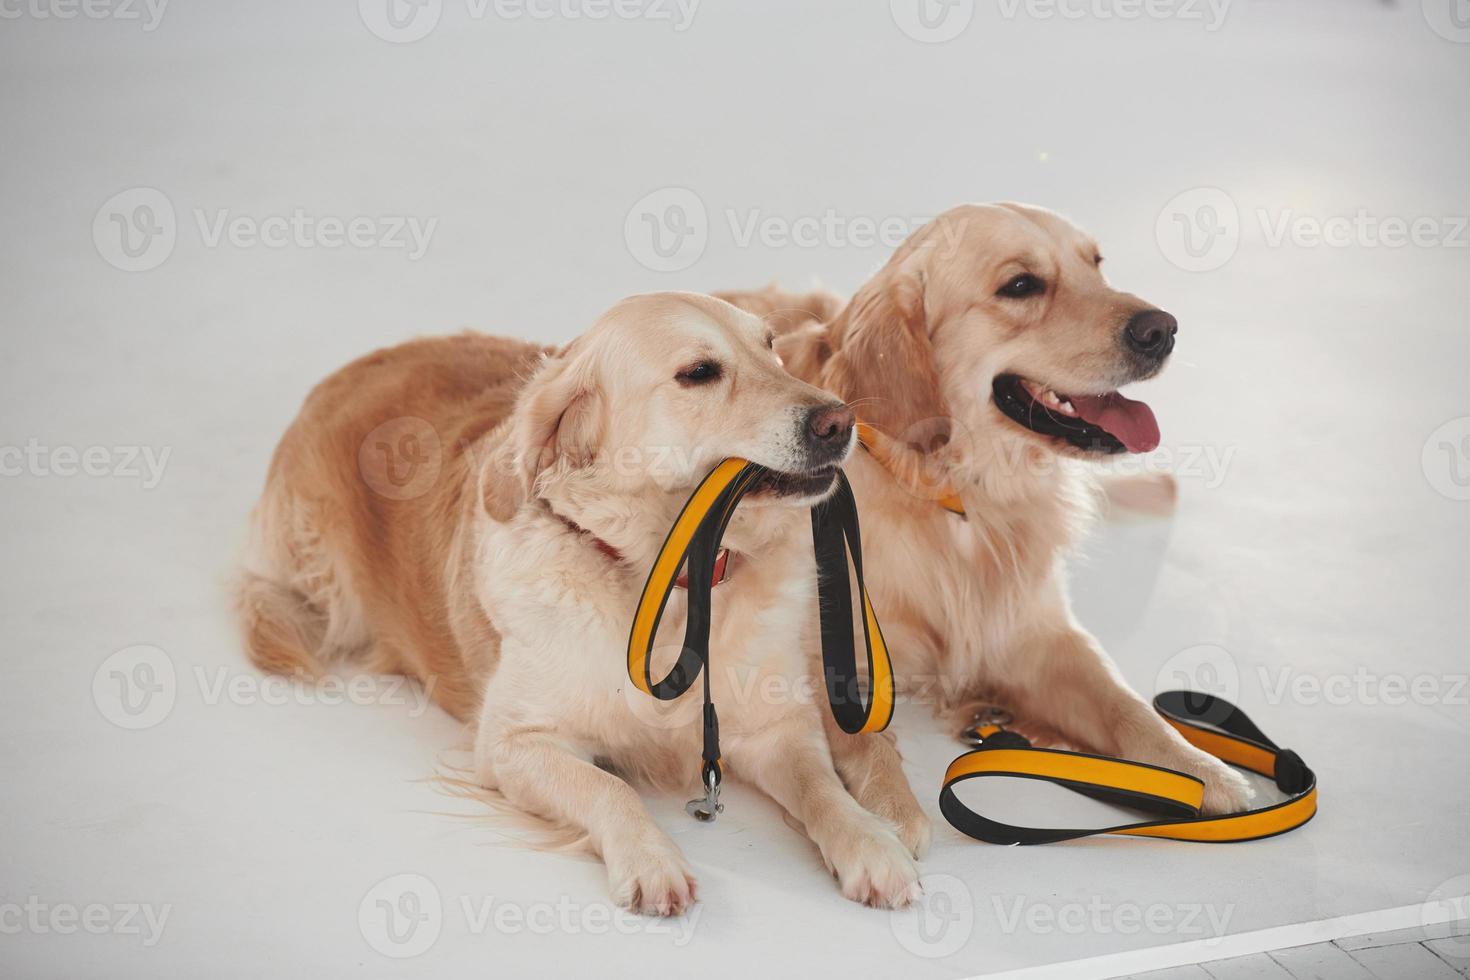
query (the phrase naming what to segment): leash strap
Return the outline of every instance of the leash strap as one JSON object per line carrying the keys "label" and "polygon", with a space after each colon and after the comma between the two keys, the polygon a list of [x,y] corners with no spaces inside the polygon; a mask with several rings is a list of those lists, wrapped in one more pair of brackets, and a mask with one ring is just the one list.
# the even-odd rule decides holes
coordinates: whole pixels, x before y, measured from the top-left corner
{"label": "leash strap", "polygon": [[[1205,785],[1195,777],[1169,769],[1082,753],[1031,747],[1024,737],[993,724],[977,729],[984,745],[955,759],[948,768],[940,795],[940,811],[957,830],[979,840],[997,844],[1041,844],[1104,834],[1138,836],[1202,842],[1235,842],[1261,839],[1290,831],[1310,821],[1317,808],[1316,776],[1293,750],[1279,748],[1237,707],[1225,699],[1195,692],[1169,691],[1155,697],[1154,708],[1193,745],[1230,764],[1272,778],[1288,800],[1235,814],[1208,817],[1199,814]],[[953,788],[965,780],[997,776],[1039,779],[1097,799],[1154,814],[1157,818],[1096,829],[1059,829],[1013,826],[989,819],[961,802]]]}
{"label": "leash strap", "polygon": [[[719,778],[718,721],[710,691],[709,646],[713,577],[721,539],[742,497],[753,488],[765,468],[734,457],[718,465],[693,492],[667,536],[646,581],[630,630],[627,660],[628,677],[639,690],[661,700],[676,699],[704,674],[704,775],[707,787],[713,771],[716,786]],[[857,509],[847,478],[838,470],[835,494],[812,509],[813,542],[819,577],[818,587],[824,671],[829,703],[840,728],[849,733],[882,731],[893,714],[894,684],[887,649],[864,582]],[[687,565],[687,611],[685,638],[678,660],[662,679],[653,679],[651,653],[659,622],[682,569]],[[866,700],[860,689],[847,561],[850,553],[862,604],[868,683]]]}
{"label": "leash strap", "polygon": [[[893,716],[894,686],[890,660],[883,634],[865,584],[857,507],[847,479],[839,472],[839,483],[834,495],[812,509],[811,519],[818,578],[818,588],[824,673],[830,708],[840,728],[849,735],[884,731]],[[863,639],[869,683],[866,703],[858,686],[855,650],[851,585],[848,574],[849,554],[857,581],[862,610]]]}

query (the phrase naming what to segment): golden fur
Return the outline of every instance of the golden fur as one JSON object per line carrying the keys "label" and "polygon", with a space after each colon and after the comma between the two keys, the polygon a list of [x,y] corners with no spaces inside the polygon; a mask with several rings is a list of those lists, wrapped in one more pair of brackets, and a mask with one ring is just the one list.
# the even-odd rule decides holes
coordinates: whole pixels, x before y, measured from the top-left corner
{"label": "golden fur", "polygon": [[[474,725],[474,779],[515,807],[585,839],[606,863],[615,900],[648,913],[677,914],[694,901],[694,882],[681,854],[618,772],[686,787],[697,778],[700,761],[699,684],[672,706],[660,706],[628,685],[623,666],[628,625],[645,577],[670,524],[698,479],[723,457],[742,456],[789,473],[804,467],[792,433],[833,399],[781,370],[762,321],[710,296],[664,293],[626,299],[564,350],[473,334],[415,341],[359,359],[316,386],[276,451],[253,522],[253,546],[237,593],[247,649],[262,670],[315,674],[338,659],[419,678],[447,712]],[[837,733],[819,699],[771,695],[759,678],[780,677],[794,690],[822,690],[816,681],[814,576],[804,499],[752,498],[739,510],[726,537],[735,571],[715,592],[712,677],[727,771],[767,792],[804,827],[849,898],[887,907],[908,903],[917,886],[915,858],[928,843],[928,824],[906,784],[892,738]],[[678,592],[669,603],[655,656],[665,670],[684,628],[684,601]],[[700,359],[721,365],[719,380],[696,387],[678,379]],[[394,454],[428,467],[422,487]]]}
{"label": "golden fur", "polygon": [[[1003,204],[958,206],[918,230],[847,303],[828,293],[788,294],[777,289],[721,295],[765,315],[784,328],[776,346],[791,372],[846,399],[883,438],[887,466],[861,451],[846,466],[862,511],[872,588],[902,685],[967,719],[977,702],[999,703],[1014,711],[1023,730],[1080,748],[1188,771],[1206,780],[1206,808],[1213,813],[1238,809],[1249,798],[1249,784],[1232,769],[1189,745],[1126,685],[1101,646],[1072,618],[1065,589],[1063,560],[1091,510],[1089,482],[1060,460],[1076,451],[1021,427],[1003,415],[992,401],[992,380],[1015,373],[1074,394],[1101,394],[1150,374],[1125,354],[1119,335],[1131,315],[1152,308],[1140,298],[1113,289],[1102,276],[1097,243],[1060,216],[1038,208]],[[1120,489],[1118,501],[1159,510],[1173,498],[1168,481]],[[997,296],[998,288],[1023,272],[1046,282],[1046,293],[1024,301]],[[968,518],[955,516],[934,503],[951,487],[963,500]],[[812,310],[836,310],[819,320]]]}

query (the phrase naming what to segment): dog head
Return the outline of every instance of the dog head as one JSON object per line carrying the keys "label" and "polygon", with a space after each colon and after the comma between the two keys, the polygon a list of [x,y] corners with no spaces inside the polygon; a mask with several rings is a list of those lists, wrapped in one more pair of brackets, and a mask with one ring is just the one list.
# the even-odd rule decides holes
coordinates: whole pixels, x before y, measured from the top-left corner
{"label": "dog head", "polygon": [[1121,386],[1157,375],[1173,350],[1177,324],[1174,317],[1106,283],[1097,242],[1058,215],[1042,209],[1010,204],[960,206],[934,219],[909,238],[827,329],[831,354],[821,374],[825,385],[854,403],[865,420],[899,444],[921,454],[947,444],[957,423],[983,449],[1018,445],[1060,454],[1087,456],[1153,450],[1160,436],[1149,406],[1118,394]]}
{"label": "dog head", "polygon": [[510,514],[526,497],[555,495],[562,500],[672,495],[681,500],[719,462],[734,455],[760,464],[772,471],[748,497],[749,501],[808,506],[833,491],[837,472],[855,444],[853,412],[832,396],[787,374],[774,352],[772,330],[758,318],[713,297],[687,293],[657,293],[629,297],[605,313],[589,332],[546,361],[527,384],[518,401],[503,452],[500,479],[486,496],[492,514]]}

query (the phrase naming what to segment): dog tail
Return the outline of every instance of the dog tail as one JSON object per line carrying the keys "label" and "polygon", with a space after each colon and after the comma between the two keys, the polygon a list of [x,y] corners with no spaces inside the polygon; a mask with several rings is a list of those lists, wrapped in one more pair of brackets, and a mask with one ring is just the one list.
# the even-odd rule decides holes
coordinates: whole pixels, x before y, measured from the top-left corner
{"label": "dog tail", "polygon": [[263,671],[277,674],[317,677],[325,673],[316,652],[321,648],[324,631],[323,616],[301,592],[255,573],[247,571],[242,573],[236,586],[235,601],[247,652],[252,662]]}

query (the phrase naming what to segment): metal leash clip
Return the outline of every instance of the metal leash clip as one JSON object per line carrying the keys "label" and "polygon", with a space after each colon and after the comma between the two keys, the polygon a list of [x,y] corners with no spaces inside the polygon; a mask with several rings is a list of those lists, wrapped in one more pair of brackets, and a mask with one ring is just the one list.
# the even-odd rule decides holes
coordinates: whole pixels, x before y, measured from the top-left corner
{"label": "metal leash clip", "polygon": [[686,803],[686,811],[689,815],[702,822],[712,822],[724,809],[724,804],[719,802],[721,778],[719,765],[706,763],[703,768],[702,777],[705,793],[704,798],[697,798]]}
{"label": "metal leash clip", "polygon": [[991,705],[976,712],[971,726],[963,730],[959,735],[960,741],[975,747],[979,747],[984,744],[987,736],[983,734],[986,728],[1003,729],[1013,721],[1013,715],[1005,709]]}

